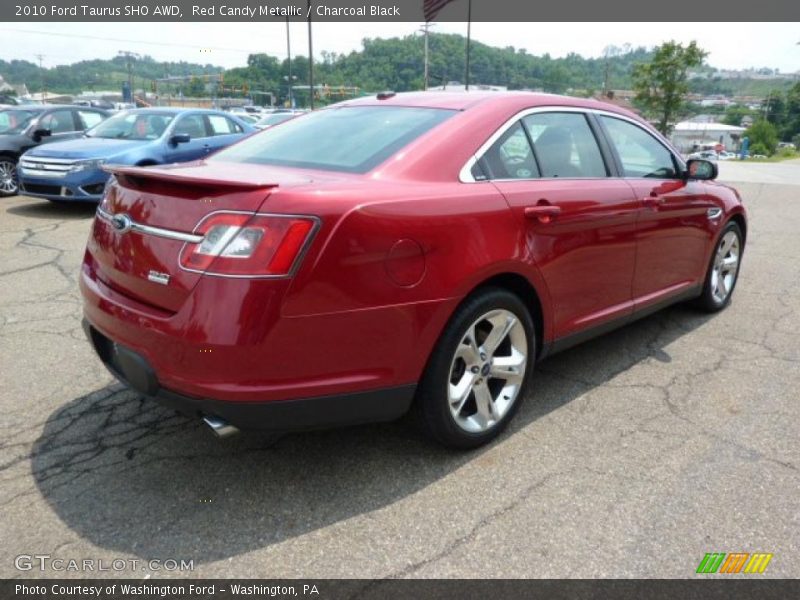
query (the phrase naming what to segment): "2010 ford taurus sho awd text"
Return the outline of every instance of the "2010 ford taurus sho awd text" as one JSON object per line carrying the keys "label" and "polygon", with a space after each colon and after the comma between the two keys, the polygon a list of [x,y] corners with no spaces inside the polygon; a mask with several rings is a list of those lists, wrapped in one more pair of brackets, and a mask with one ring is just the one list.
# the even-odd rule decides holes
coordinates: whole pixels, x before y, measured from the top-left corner
{"label": "2010 ford taurus sho awd text", "polygon": [[675,302],[690,300],[708,312],[725,308],[734,290],[747,232],[746,214],[737,191],[715,182],[716,164],[701,160],[687,161],[640,117],[605,103],[533,93],[428,93],[383,93],[304,115],[246,139],[199,162],[153,167],[114,167],[86,248],[81,277],[87,335],[112,374],[143,394],[203,419],[221,434],[241,428],[283,431],[396,419],[410,410],[432,438],[452,447],[471,448],[493,439],[515,414],[535,377],[535,363],[549,354]]}

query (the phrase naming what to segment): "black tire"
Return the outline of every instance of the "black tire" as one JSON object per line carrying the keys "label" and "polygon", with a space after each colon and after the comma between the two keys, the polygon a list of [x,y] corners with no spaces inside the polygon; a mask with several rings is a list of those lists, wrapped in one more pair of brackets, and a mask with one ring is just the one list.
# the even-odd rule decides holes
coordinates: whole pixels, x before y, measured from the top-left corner
{"label": "black tire", "polygon": [[[731,300],[738,279],[741,263],[742,252],[744,248],[744,239],[739,225],[733,221],[729,221],[720,233],[709,261],[702,292],[695,304],[701,309],[708,312],[717,312],[727,307]],[[736,267],[732,282],[724,297],[720,298],[718,293],[715,293],[715,269],[723,242],[731,231],[735,235],[738,251]]]}
{"label": "black tire", "polygon": [[[19,186],[17,170],[17,160],[9,155],[0,156],[0,197],[10,197],[19,194]],[[9,173],[13,179],[9,182],[7,178]]]}
{"label": "black tire", "polygon": [[[470,449],[486,444],[502,432],[519,408],[527,390],[536,354],[535,329],[533,320],[526,306],[518,296],[502,288],[487,287],[477,291],[458,308],[448,323],[431,356],[418,386],[414,406],[415,419],[426,434],[445,446],[458,449]],[[524,330],[527,354],[524,370],[517,392],[502,417],[484,431],[476,432],[468,431],[458,424],[450,408],[449,391],[456,353],[469,328],[481,317],[498,310],[507,311],[516,317]],[[475,377],[483,376],[488,390],[490,384],[501,385],[498,380],[491,378],[481,371]],[[477,402],[473,395],[469,402]],[[476,330],[476,337],[483,335]],[[485,355],[481,360],[487,364]],[[502,346],[498,346],[499,354]]]}

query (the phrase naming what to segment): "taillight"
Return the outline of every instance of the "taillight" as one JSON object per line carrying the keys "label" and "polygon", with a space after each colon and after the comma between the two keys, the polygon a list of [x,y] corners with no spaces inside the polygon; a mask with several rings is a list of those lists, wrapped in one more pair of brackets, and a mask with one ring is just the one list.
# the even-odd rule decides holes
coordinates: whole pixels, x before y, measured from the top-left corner
{"label": "taillight", "polygon": [[203,241],[196,243],[187,243],[180,253],[180,264],[184,269],[212,275],[250,277],[285,276],[291,273],[300,255],[310,239],[317,221],[311,217],[219,212],[212,214],[202,221],[193,233],[203,235]]}

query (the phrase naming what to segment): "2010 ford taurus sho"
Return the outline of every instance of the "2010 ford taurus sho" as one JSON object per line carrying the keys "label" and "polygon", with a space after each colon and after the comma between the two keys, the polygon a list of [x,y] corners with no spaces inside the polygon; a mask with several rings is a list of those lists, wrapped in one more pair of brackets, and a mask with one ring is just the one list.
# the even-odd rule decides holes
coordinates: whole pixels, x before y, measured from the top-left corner
{"label": "2010 ford taurus sho", "polygon": [[290,120],[197,162],[145,168],[118,166],[99,206],[80,275],[87,333],[101,359],[118,378],[143,394],[203,419],[222,435],[242,428],[283,431],[392,420],[411,410],[431,437],[449,446],[469,449],[493,439],[515,414],[535,376],[535,363],[549,354],[675,302],[691,300],[707,311],[718,311],[731,302],[747,233],[746,213],[736,190],[715,182],[717,165],[703,160],[687,161],[640,117],[601,102],[529,93],[388,93],[344,103]]}

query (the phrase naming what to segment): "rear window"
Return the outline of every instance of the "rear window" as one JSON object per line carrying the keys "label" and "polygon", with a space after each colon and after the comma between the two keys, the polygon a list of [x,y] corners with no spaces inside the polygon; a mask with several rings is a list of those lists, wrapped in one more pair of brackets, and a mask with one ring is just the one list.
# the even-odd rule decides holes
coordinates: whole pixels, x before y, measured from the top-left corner
{"label": "rear window", "polygon": [[365,173],[383,162],[407,144],[453,115],[455,111],[440,109],[404,107],[346,107],[322,110],[295,118],[278,127],[269,129],[215,154],[209,161],[249,163],[361,173]]}

